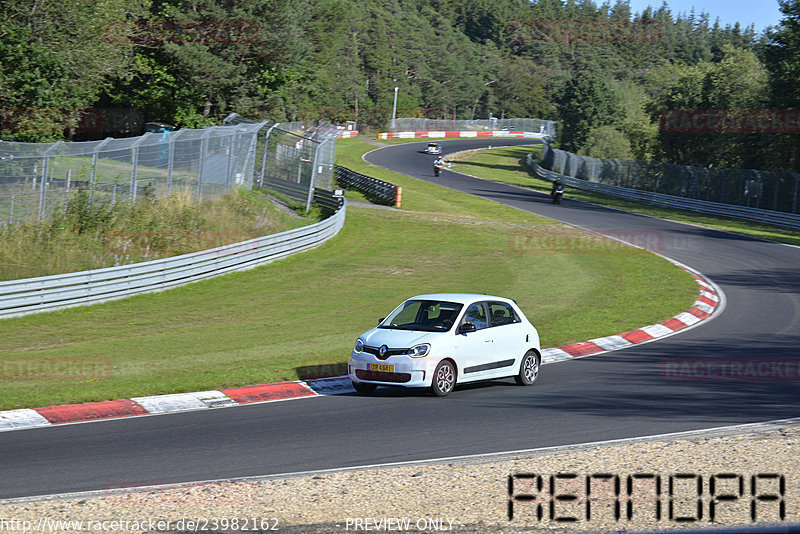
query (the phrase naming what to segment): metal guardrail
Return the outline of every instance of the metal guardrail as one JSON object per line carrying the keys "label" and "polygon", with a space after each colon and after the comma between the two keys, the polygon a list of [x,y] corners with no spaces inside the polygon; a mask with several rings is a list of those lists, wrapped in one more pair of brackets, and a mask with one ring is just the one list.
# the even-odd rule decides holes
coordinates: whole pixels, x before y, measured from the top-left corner
{"label": "metal guardrail", "polygon": [[368,195],[370,195],[383,204],[395,206],[399,206],[400,202],[401,188],[393,184],[376,179],[337,165],[335,170],[338,183],[343,186],[350,186]]}
{"label": "metal guardrail", "polygon": [[762,223],[796,229],[800,229],[800,214],[795,214],[742,206],[726,204],[675,196],[589,181],[564,175],[544,168],[535,161],[531,153],[527,157],[527,164],[532,168],[536,175],[550,181],[560,178],[565,185],[579,189],[590,191],[662,207],[674,208]]}
{"label": "metal guardrail", "polygon": [[138,294],[158,291],[231,272],[249,269],[319,245],[336,235],[344,224],[346,208],[343,202],[341,208],[332,216],[315,224],[283,232],[202,251],[169,258],[129,265],[41,277],[0,282],[0,318],[10,317],[112,300]]}

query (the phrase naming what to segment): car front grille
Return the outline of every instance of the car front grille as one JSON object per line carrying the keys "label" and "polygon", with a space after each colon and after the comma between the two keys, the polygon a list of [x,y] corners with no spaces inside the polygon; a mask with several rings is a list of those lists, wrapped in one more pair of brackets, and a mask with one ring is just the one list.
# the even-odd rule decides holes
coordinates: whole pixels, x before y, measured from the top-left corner
{"label": "car front grille", "polygon": [[411,379],[411,373],[398,373],[379,371],[356,369],[356,377],[363,380],[367,380],[384,382],[403,383],[409,382]]}
{"label": "car front grille", "polygon": [[408,354],[408,349],[388,349],[382,357],[379,351],[379,347],[364,346],[362,351],[371,354],[379,358],[384,360],[391,356],[398,355],[403,355]]}

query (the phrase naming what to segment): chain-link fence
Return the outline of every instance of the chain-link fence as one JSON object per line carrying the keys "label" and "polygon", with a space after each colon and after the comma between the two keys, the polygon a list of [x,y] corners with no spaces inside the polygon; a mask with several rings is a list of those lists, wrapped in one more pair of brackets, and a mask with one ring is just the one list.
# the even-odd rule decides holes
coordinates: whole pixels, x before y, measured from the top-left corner
{"label": "chain-link fence", "polygon": [[720,169],[678,165],[660,162],[644,162],[616,159],[605,159],[581,156],[545,145],[543,152],[544,167],[558,173],[595,182],[701,200],[794,213],[799,213],[798,196],[800,192],[800,174],[789,172],[778,172],[747,169]]}
{"label": "chain-link fence", "polygon": [[514,131],[538,133],[554,138],[556,134],[556,125],[554,121],[527,118],[471,120],[412,118],[398,118],[390,120],[389,132],[410,131]]}
{"label": "chain-link fence", "polygon": [[333,190],[333,175],[335,143],[339,131],[326,123],[313,126],[300,121],[293,123],[279,123],[270,127],[266,136],[265,149],[262,154],[262,170],[257,180],[259,186],[273,189],[295,200],[306,202],[308,208],[313,198],[313,189]]}
{"label": "chain-link fence", "polygon": [[25,143],[0,141],[0,225],[44,219],[65,208],[70,197],[75,191],[88,190],[92,202],[131,202],[144,194],[160,196],[182,191],[200,199],[212,198],[239,187],[251,188],[271,180],[297,186],[289,196],[310,206],[314,188],[332,189],[335,138],[339,131],[326,125],[308,125],[297,123],[267,125],[266,121],[258,122],[229,117],[223,126],[145,134],[137,137],[86,142]]}

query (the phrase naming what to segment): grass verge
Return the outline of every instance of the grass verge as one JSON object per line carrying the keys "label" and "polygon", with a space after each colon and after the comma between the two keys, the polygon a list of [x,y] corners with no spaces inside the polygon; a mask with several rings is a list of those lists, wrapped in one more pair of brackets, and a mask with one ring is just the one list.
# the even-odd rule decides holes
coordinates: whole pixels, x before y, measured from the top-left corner
{"label": "grass verge", "polygon": [[140,199],[132,205],[120,203],[113,205],[90,201],[89,192],[81,191],[73,195],[63,210],[45,222],[0,227],[0,280],[9,280],[87,270],[129,264],[193,252],[286,230],[319,220],[318,214],[302,219],[280,211],[270,199],[254,191],[239,190],[199,204],[190,195],[176,193],[166,197]]}
{"label": "grass verge", "polygon": [[[565,193],[567,197],[636,213],[723,230],[794,245],[800,245],[800,231],[768,225],[697,213],[690,211],[652,206],[610,196],[567,187]],[[461,172],[482,178],[547,192],[551,189],[550,182],[535,175],[527,166],[526,158],[529,153],[541,154],[541,145],[494,148],[490,150],[478,150],[462,153],[455,156],[452,169]]]}
{"label": "grass verge", "polygon": [[[87,307],[0,321],[0,409],[7,409],[212,389],[309,377],[318,369],[346,361],[355,338],[401,301],[416,294],[445,291],[493,293],[516,298],[541,334],[543,346],[553,346],[633,329],[665,319],[690,306],[698,292],[694,279],[662,259],[641,250],[619,246],[535,215],[367,165],[359,157],[373,146],[357,140],[337,144],[337,157],[343,165],[404,187],[404,210],[349,207],[345,227],[337,237],[314,250],[255,269],[163,292]],[[570,284],[552,284],[553,273]]]}

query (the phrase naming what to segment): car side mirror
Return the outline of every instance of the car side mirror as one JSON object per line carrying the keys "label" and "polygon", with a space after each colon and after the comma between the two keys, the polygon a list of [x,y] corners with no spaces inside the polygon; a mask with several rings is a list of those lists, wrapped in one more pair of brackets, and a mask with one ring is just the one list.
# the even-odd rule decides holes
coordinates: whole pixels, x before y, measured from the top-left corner
{"label": "car side mirror", "polygon": [[476,331],[476,328],[474,324],[470,323],[464,323],[459,327],[458,332],[460,334],[464,334],[474,332]]}
{"label": "car side mirror", "polygon": [[380,318],[378,321],[378,324],[380,324],[385,320],[385,316],[384,318]]}

